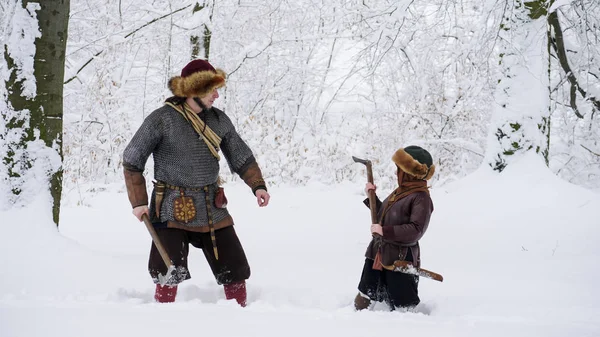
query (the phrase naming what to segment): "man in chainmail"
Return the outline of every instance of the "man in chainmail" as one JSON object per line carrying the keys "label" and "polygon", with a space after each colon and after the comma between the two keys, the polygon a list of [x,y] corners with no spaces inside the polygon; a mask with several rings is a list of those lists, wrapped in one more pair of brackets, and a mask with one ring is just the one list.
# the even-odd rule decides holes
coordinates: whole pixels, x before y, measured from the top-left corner
{"label": "man in chainmail", "polygon": [[[156,285],[155,298],[156,302],[174,302],[178,284],[190,278],[187,262],[189,245],[202,249],[217,282],[224,285],[226,299],[234,299],[242,306],[246,306],[246,288],[245,281],[250,275],[250,269],[244,251],[233,227],[233,220],[226,207],[226,199],[218,183],[220,157],[224,156],[231,170],[240,176],[253,192],[260,207],[267,206],[270,198],[261,171],[251,150],[237,132],[228,116],[222,111],[212,106],[219,95],[217,89],[225,85],[225,73],[203,60],[193,60],[181,70],[181,75],[171,78],[168,85],[174,96],[167,99],[165,105],[152,112],[144,121],[127,146],[123,154],[124,175],[129,199],[133,208],[133,214],[140,220],[147,215],[176,269],[164,285],[159,283],[159,276],[168,272],[156,246],[152,244],[149,260],[149,271]],[[143,172],[149,155],[153,155],[155,184],[149,202]]]}

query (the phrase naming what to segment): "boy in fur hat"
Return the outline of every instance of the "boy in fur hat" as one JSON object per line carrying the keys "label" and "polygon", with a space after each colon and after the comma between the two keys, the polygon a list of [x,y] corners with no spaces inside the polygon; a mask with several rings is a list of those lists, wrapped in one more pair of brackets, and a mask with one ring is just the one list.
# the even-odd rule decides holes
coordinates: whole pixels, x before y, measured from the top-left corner
{"label": "boy in fur hat", "polygon": [[[267,206],[270,198],[261,171],[251,150],[237,132],[228,116],[212,105],[219,96],[217,89],[225,85],[225,73],[203,60],[194,60],[186,65],[179,76],[171,78],[168,85],[174,96],[168,98],[163,106],[148,115],[127,146],[123,154],[124,175],[130,202],[133,208],[133,213],[140,222],[144,214],[148,216],[176,269],[166,285],[159,284],[158,275],[166,275],[167,269],[156,247],[152,244],[149,260],[149,272],[156,284],[155,297],[156,302],[174,302],[178,283],[191,278],[187,262],[189,245],[202,249],[208,263],[218,283],[223,284],[227,299],[234,299],[242,306],[246,305],[246,280],[250,275],[250,269],[244,251],[233,227],[233,220],[226,207],[226,200],[218,183],[220,157],[224,156],[231,170],[240,176],[251,189],[260,207]],[[149,155],[153,155],[155,184],[149,202],[143,172]]]}
{"label": "boy in fur hat", "polygon": [[[430,218],[433,211],[433,204],[428,191],[427,182],[434,174],[435,169],[431,155],[421,147],[415,146],[409,146],[395,152],[392,158],[397,167],[398,188],[394,191],[382,202],[377,198],[376,204],[377,216],[380,223],[371,225],[371,232],[374,236],[369,245],[365,254],[366,258],[358,288],[359,292],[356,297],[354,303],[356,310],[362,310],[368,308],[373,300],[379,302],[385,301],[389,305],[391,310],[398,308],[410,308],[416,306],[420,301],[418,294],[418,276],[392,271],[382,267],[392,265],[395,260],[411,261],[416,267],[420,267],[420,248],[418,242],[427,230]],[[375,191],[377,187],[368,182],[365,189],[368,195],[370,189]],[[364,203],[369,206],[367,198]],[[377,253],[381,254],[376,260]]]}

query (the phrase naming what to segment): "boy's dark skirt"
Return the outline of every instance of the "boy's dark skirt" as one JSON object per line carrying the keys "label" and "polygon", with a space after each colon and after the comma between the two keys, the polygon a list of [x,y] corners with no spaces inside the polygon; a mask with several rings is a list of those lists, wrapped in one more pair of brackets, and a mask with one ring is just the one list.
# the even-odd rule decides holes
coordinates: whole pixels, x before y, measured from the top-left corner
{"label": "boy's dark skirt", "polygon": [[[174,228],[155,228],[161,243],[167,252],[176,269],[167,283],[169,285],[176,285],[191,278],[187,259],[190,245],[203,250],[206,259],[218,284],[227,284],[247,280],[250,276],[250,268],[245,253],[232,225],[215,231],[219,260],[215,259],[210,233],[193,232]],[[148,265],[149,271],[155,283],[159,283],[158,274],[165,275],[167,269],[154,243],[152,243]]]}
{"label": "boy's dark skirt", "polygon": [[382,271],[372,269],[374,260],[366,258],[362,273],[361,279],[358,288],[360,292],[368,297],[373,301],[381,302],[385,302],[389,305],[391,309],[413,307],[419,304],[420,300],[418,296],[418,287],[419,277],[414,275],[391,271],[383,269]]}

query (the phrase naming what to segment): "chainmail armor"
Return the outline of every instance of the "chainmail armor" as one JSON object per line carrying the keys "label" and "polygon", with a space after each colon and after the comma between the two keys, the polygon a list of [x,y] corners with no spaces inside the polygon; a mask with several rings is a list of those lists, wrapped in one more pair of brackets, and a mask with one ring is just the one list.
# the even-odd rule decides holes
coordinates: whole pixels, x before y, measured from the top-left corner
{"label": "chainmail armor", "polygon": [[[197,227],[208,225],[204,192],[201,187],[209,186],[209,199],[212,207],[213,222],[217,223],[229,216],[228,210],[214,207],[215,194],[217,189],[217,179],[219,175],[219,162],[211,153],[206,143],[194,130],[192,126],[184,117],[171,107],[166,105],[154,111],[146,118],[125,149],[123,156],[123,167],[142,172],[150,155],[154,157],[154,179],[185,189],[185,196],[193,198],[196,209],[196,217],[184,226]],[[222,140],[220,147],[231,170],[241,176],[255,159],[250,149],[237,132],[228,116],[220,110],[214,107],[204,112],[205,122]],[[152,222],[174,221],[174,199],[180,195],[179,191],[166,188],[159,219],[155,215],[155,193],[153,189],[150,204],[150,218]]]}

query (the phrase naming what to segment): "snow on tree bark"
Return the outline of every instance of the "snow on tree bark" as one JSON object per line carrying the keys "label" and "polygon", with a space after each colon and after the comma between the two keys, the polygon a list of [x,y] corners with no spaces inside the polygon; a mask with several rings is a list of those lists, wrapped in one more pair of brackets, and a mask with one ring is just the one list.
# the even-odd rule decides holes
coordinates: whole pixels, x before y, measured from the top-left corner
{"label": "snow on tree bark", "polygon": [[12,23],[10,31],[2,32],[7,38],[3,44],[2,72],[8,75],[1,92],[3,109],[8,112],[2,116],[5,127],[0,130],[0,140],[4,145],[1,155],[6,172],[0,172],[8,182],[7,190],[3,190],[8,206],[18,206],[26,204],[37,194],[44,189],[49,189],[53,200],[52,212],[54,221],[58,226],[62,185],[62,133],[64,65],[69,11],[69,0],[37,2],[24,0],[15,2],[3,16]]}
{"label": "snow on tree bark", "polygon": [[491,125],[491,133],[485,160],[493,169],[501,172],[514,159],[525,152],[534,151],[544,157],[547,163],[549,124],[550,120],[549,101],[549,80],[547,32],[547,25],[544,12],[549,3],[545,0],[526,2],[518,0],[508,0],[506,4],[502,22],[498,33],[500,76],[496,90]]}

